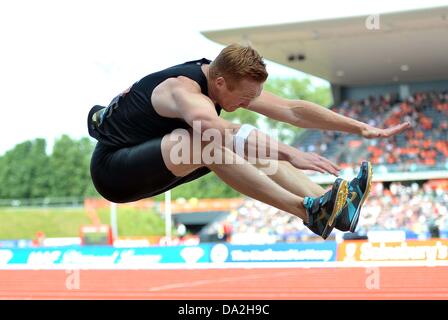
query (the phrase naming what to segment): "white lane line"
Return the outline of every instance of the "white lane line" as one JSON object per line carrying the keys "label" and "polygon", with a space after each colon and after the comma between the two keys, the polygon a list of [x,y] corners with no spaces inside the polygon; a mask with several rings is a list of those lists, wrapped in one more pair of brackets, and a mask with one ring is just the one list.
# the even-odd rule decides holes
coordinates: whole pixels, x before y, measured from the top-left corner
{"label": "white lane line", "polygon": [[175,283],[166,285],[153,287],[149,288],[149,291],[153,292],[156,291],[160,291],[174,289],[193,287],[197,286],[213,284],[235,281],[240,280],[245,280],[256,279],[275,276],[291,275],[297,273],[290,271],[288,272],[269,273],[263,274],[250,275],[235,277],[228,277],[216,279],[205,280],[191,281]]}

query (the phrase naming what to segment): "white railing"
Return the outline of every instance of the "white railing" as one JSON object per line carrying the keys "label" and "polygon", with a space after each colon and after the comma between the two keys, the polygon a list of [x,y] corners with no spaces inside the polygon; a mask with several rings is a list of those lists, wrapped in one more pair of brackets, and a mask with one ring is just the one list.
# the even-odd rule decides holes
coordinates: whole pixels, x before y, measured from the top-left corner
{"label": "white railing", "polygon": [[47,197],[45,198],[23,199],[0,199],[0,207],[82,207],[84,204],[84,197]]}

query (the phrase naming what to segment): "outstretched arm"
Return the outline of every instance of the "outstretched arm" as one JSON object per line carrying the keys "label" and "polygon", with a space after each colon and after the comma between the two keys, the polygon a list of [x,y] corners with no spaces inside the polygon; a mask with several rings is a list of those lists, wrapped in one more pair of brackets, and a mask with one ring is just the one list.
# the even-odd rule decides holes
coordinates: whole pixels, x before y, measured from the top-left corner
{"label": "outstretched arm", "polygon": [[348,117],[343,116],[328,109],[311,102],[302,100],[293,100],[282,98],[268,92],[264,91],[259,97],[251,102],[247,109],[266,115],[270,118],[290,124],[299,127],[338,131],[361,135],[365,138],[369,138],[390,137],[400,133],[410,127],[410,123],[406,122],[390,128],[384,129],[376,128],[364,123]]}

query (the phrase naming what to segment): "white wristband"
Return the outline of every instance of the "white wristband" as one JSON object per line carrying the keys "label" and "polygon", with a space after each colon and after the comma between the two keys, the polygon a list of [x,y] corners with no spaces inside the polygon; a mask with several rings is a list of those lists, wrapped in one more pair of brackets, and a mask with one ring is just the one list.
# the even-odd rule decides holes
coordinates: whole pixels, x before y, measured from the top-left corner
{"label": "white wristband", "polygon": [[245,143],[251,132],[257,128],[253,126],[248,124],[243,124],[235,135],[234,138],[234,143],[235,153],[244,158],[245,152]]}

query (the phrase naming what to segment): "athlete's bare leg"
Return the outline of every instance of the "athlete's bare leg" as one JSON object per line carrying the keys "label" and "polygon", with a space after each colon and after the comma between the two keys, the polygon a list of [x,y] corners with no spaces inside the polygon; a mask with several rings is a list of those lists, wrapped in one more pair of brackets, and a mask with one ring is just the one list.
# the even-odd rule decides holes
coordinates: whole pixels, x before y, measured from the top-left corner
{"label": "athlete's bare leg", "polygon": [[[303,205],[303,198],[286,189],[270,178],[256,167],[238,156],[231,150],[225,147],[215,147],[214,151],[220,153],[223,159],[222,163],[202,164],[193,164],[193,157],[194,151],[192,147],[192,139],[189,139],[190,155],[190,163],[178,164],[173,163],[170,153],[174,147],[178,148],[180,143],[186,142],[172,141],[169,134],[165,136],[162,141],[162,155],[166,166],[175,176],[184,176],[202,166],[206,166],[211,170],[224,182],[239,192],[260,201],[297,216],[306,222],[308,222],[306,211]],[[241,163],[234,163],[237,157]],[[205,146],[206,144],[202,146],[200,152]],[[191,132],[186,134],[191,136]]]}
{"label": "athlete's bare leg", "polygon": [[[315,183],[306,175],[300,169],[296,168],[287,161],[267,160],[263,161],[268,163],[263,165],[259,162],[254,164],[257,168],[268,174],[268,176],[278,184],[287,190],[301,197],[309,196],[316,197],[322,196],[326,191],[319,184]],[[270,163],[272,161],[277,161],[276,167],[278,168],[273,175],[269,173],[271,173],[269,168],[272,168],[274,164]]]}

